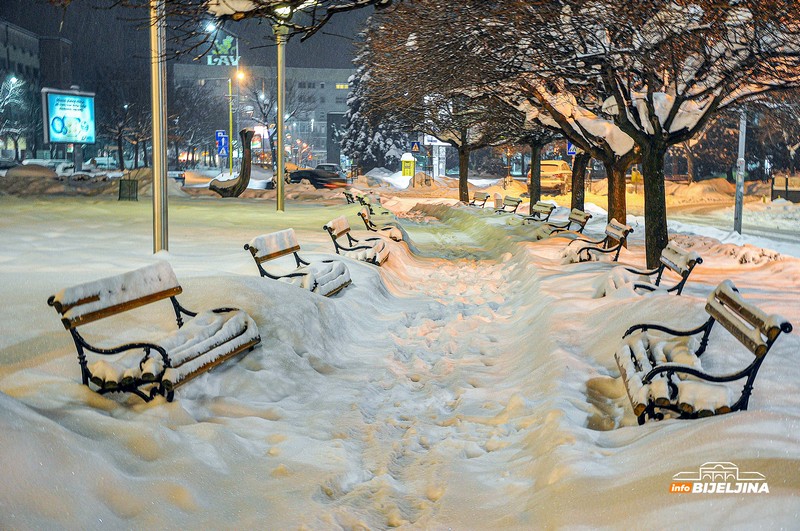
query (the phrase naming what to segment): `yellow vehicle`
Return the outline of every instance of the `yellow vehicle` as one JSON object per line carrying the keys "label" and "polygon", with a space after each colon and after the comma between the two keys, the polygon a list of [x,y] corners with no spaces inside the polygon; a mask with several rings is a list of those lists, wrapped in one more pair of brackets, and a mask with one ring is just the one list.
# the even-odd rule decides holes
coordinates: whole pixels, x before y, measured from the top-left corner
{"label": "yellow vehicle", "polygon": [[[563,195],[571,191],[572,171],[568,163],[563,160],[540,160],[541,188],[542,192],[548,191]],[[530,180],[531,172],[529,169],[528,174]]]}

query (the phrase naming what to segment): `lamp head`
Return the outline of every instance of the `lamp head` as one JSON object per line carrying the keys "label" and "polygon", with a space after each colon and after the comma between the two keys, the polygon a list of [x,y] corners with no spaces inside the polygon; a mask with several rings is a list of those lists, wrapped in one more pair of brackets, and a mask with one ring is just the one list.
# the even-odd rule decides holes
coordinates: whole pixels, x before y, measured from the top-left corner
{"label": "lamp head", "polygon": [[282,20],[287,20],[291,17],[293,13],[293,9],[291,5],[284,4],[280,4],[274,8],[274,12],[277,17]]}

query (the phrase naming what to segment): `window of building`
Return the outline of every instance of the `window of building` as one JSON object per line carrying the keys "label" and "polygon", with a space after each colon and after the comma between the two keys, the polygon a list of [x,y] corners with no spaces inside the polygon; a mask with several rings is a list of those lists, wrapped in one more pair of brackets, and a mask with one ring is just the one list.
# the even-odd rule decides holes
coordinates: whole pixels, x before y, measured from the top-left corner
{"label": "window of building", "polygon": [[325,87],[325,82],[320,82],[320,89],[324,89]]}
{"label": "window of building", "polygon": [[346,104],[346,97],[342,96],[340,97],[336,97],[335,102],[337,104]]}
{"label": "window of building", "polygon": [[347,83],[336,83],[335,88],[341,90],[348,90],[349,88],[349,84]]}
{"label": "window of building", "polygon": [[298,82],[298,88],[306,88],[306,83],[304,82]]}

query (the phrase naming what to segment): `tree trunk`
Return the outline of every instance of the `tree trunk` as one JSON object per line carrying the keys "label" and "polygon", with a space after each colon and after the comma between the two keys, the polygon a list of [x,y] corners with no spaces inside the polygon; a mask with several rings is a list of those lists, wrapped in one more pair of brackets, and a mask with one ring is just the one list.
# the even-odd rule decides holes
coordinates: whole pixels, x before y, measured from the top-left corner
{"label": "tree trunk", "polygon": [[15,155],[14,158],[15,162],[21,162],[20,158],[19,147],[19,142],[17,138],[13,137],[12,138],[12,143],[13,141]]}
{"label": "tree trunk", "polygon": [[179,159],[180,151],[178,142],[177,141],[174,143],[175,153],[175,161],[174,159],[176,169],[180,167],[180,163]]}
{"label": "tree trunk", "polygon": [[543,148],[542,144],[530,143],[531,151],[530,176],[528,184],[528,189],[530,201],[530,204],[533,205],[541,199],[541,153]]}
{"label": "tree trunk", "polygon": [[614,219],[626,224],[627,213],[626,200],[626,188],[625,173],[627,169],[627,162],[617,161],[613,163],[604,163],[607,175],[608,189],[608,222]]}
{"label": "tree trunk", "polygon": [[133,165],[134,169],[138,168],[139,156],[139,145],[138,140],[134,145],[134,161]]}
{"label": "tree trunk", "polygon": [[668,237],[664,177],[664,160],[667,146],[655,145],[642,145],[642,164],[644,188],[645,240],[646,246],[647,268],[654,268],[658,265],[661,252],[666,246],[668,242]]}
{"label": "tree trunk", "polygon": [[124,161],[123,148],[123,137],[120,133],[117,137],[118,161],[120,171],[125,171]]}
{"label": "tree trunk", "polygon": [[690,148],[685,150],[686,155],[687,165],[688,183],[692,183],[695,182],[694,170],[695,166],[694,162],[694,155]]}
{"label": "tree trunk", "polygon": [[468,168],[470,149],[463,146],[458,147],[459,165],[459,200],[465,203],[469,203],[468,176]]}
{"label": "tree trunk", "polygon": [[571,208],[574,209],[584,210],[585,206],[585,182],[587,166],[591,159],[591,155],[586,152],[579,152],[575,157],[572,170]]}
{"label": "tree trunk", "polygon": [[143,155],[143,167],[148,167],[147,151],[147,147],[146,140],[141,141],[143,145],[142,149]]}

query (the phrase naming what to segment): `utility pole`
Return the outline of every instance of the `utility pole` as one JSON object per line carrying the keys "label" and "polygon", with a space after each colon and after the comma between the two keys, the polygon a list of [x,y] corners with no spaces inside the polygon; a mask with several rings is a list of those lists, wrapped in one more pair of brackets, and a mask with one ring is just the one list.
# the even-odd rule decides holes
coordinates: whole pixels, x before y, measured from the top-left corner
{"label": "utility pole", "polygon": [[741,234],[742,230],[743,199],[744,178],[745,168],[745,149],[746,127],[746,110],[742,109],[740,118],[739,137],[737,166],[735,196],[734,229],[737,233]]}

